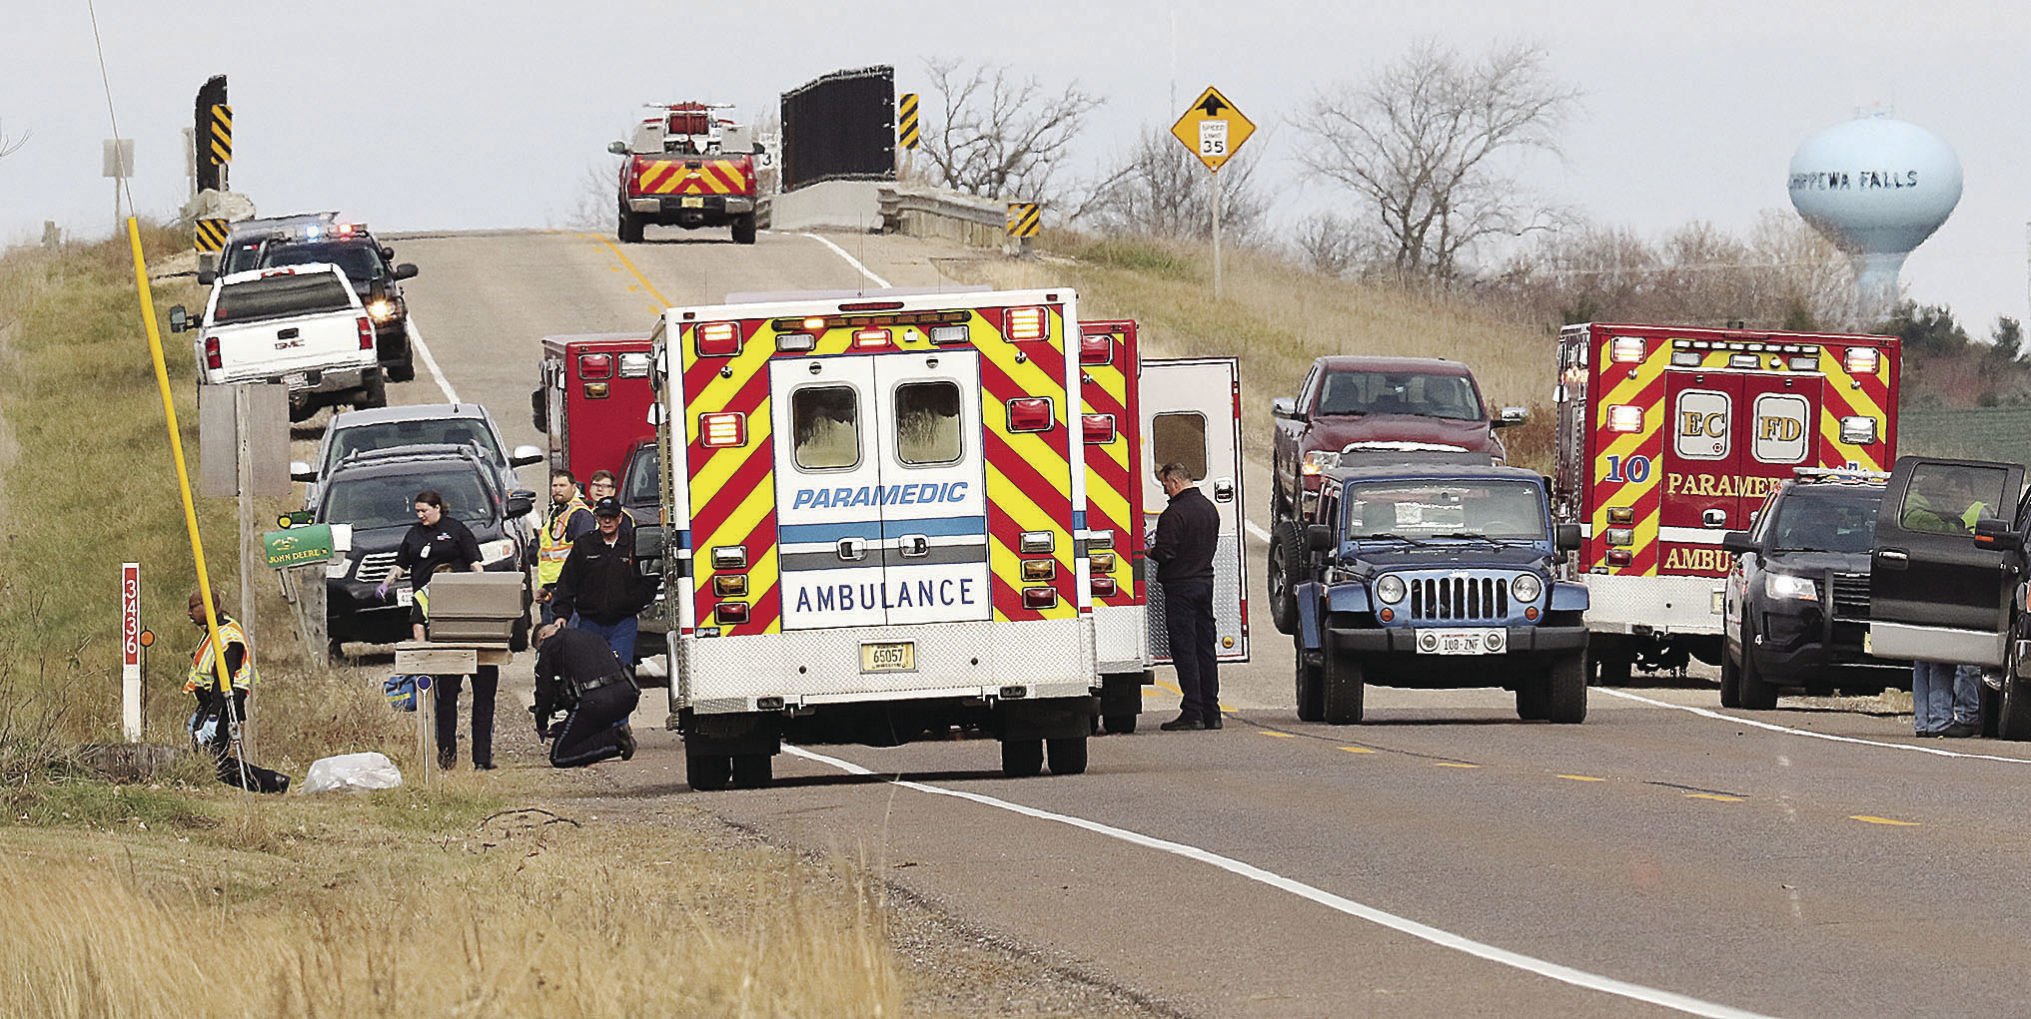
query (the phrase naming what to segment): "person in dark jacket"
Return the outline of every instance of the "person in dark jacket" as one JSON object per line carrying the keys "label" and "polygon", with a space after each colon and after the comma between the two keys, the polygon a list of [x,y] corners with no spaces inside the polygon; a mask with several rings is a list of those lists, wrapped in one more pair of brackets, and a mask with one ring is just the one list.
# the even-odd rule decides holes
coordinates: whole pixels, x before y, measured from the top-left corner
{"label": "person in dark jacket", "polygon": [[653,601],[658,577],[640,575],[631,540],[624,540],[622,508],[617,500],[607,496],[593,506],[598,529],[575,540],[563,566],[551,604],[557,620],[569,620],[571,627],[589,631],[604,639],[618,659],[632,672],[637,632],[636,614]]}
{"label": "person in dark jacket", "polygon": [[[560,620],[538,630],[538,653],[535,669],[535,702],[532,709],[539,738],[552,740],[549,758],[554,767],[584,766],[617,756],[624,760],[632,758],[636,747],[631,731],[623,724],[638,704],[639,690],[605,641],[586,629],[566,629]],[[553,728],[551,720],[559,710],[568,711],[562,724]]]}
{"label": "person in dark jacket", "polygon": [[1216,646],[1217,637],[1212,606],[1215,555],[1219,537],[1219,512],[1195,485],[1186,466],[1170,462],[1157,470],[1156,477],[1171,501],[1160,516],[1148,558],[1157,564],[1157,581],[1162,587],[1169,646],[1183,698],[1179,718],[1159,726],[1165,731],[1221,729]]}

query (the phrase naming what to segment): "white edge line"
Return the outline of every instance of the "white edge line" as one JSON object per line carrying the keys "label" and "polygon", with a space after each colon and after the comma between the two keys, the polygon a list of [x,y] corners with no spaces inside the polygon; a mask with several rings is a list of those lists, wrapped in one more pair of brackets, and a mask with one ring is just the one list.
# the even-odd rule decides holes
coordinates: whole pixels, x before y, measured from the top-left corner
{"label": "white edge line", "polygon": [[421,330],[412,319],[407,319],[404,324],[409,340],[416,353],[420,354],[426,368],[446,398],[447,402],[456,403],[460,401],[455,391],[426,344]]}
{"label": "white edge line", "polygon": [[1688,705],[1675,704],[1611,688],[1597,687],[1593,691],[1651,706],[1683,711],[1699,716],[1771,731],[1827,741],[1953,758],[1989,761],[2022,765],[2031,764],[2031,759],[1997,755],[1967,753],[1939,748],[1838,735],[1791,727]]}
{"label": "white edge line", "polygon": [[867,279],[883,289],[892,289],[894,285],[873,272],[862,263],[831,240],[815,233],[802,233],[798,235],[817,241],[827,247]]}
{"label": "white edge line", "polygon": [[1249,535],[1266,544],[1271,542],[1271,536],[1269,532],[1253,521],[1244,519],[1243,523],[1246,530]]}
{"label": "white edge line", "polygon": [[[1582,988],[1700,1016],[1746,1019],[1760,1014],[1591,973],[1482,943],[1372,907],[1208,850],[1155,837],[1074,816],[1047,811],[979,794],[894,778],[892,783],[919,792],[959,799],[1037,819],[1064,824],[1124,842],[1206,864],[1349,915],[1443,947]],[[786,744],[782,751],[856,775],[871,776],[877,774],[858,765]]]}

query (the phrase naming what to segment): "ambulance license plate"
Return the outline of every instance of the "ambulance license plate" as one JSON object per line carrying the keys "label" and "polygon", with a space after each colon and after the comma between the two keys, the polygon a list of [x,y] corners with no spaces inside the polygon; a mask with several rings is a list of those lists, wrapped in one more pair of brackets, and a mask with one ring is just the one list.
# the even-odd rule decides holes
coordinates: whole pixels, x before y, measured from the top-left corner
{"label": "ambulance license plate", "polygon": [[915,671],[914,642],[884,642],[880,643],[865,643],[861,645],[861,672],[866,673],[903,672]]}
{"label": "ambulance license plate", "polygon": [[704,208],[704,201],[702,197],[681,197],[680,202],[680,208]]}
{"label": "ambulance license plate", "polygon": [[1505,634],[1503,630],[1483,629],[1443,629],[1422,632],[1419,637],[1418,650],[1424,653],[1444,655],[1475,655],[1499,653],[1503,648]]}

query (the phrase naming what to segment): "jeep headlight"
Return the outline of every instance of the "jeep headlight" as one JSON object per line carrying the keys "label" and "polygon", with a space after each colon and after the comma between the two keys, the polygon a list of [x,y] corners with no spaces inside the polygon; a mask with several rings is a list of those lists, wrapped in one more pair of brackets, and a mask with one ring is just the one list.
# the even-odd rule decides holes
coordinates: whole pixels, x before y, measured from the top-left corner
{"label": "jeep headlight", "polygon": [[1375,592],[1379,601],[1385,604],[1396,604],[1403,600],[1407,592],[1407,586],[1401,578],[1395,575],[1388,575],[1381,578],[1375,585]]}
{"label": "jeep headlight", "polygon": [[1518,575],[1511,581],[1511,597],[1518,602],[1534,602],[1543,594],[1543,582],[1534,574],[1527,573]]}
{"label": "jeep headlight", "polygon": [[1766,594],[1773,599],[1811,601],[1819,601],[1816,585],[1810,577],[1772,572],[1765,574]]}

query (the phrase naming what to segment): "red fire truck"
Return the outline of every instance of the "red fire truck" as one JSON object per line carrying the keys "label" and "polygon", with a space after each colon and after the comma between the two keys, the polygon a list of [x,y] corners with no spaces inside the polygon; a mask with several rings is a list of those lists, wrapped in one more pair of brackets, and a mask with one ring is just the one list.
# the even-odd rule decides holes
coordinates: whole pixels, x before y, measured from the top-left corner
{"label": "red fire truck", "polygon": [[1565,326],[1558,347],[1558,438],[1554,512],[1558,521],[1580,524],[1584,540],[1572,570],[1590,589],[1588,620],[1596,680],[1608,684],[1627,681],[1632,666],[1677,670],[1692,656],[1713,665],[1720,662],[1724,579],[1732,563],[1721,536],[1752,527],[1751,515],[1774,486],[1801,466],[1886,471],[1895,460],[1900,351],[1895,337],[1593,323]]}
{"label": "red fire truck", "polygon": [[610,143],[609,152],[625,157],[619,168],[617,238],[624,243],[641,243],[645,224],[683,227],[728,226],[737,244],[755,244],[757,187],[756,159],[765,153],[762,146],[752,141],[746,128],[717,114],[726,104],[682,103],[650,104],[627,140]]}
{"label": "red fire truck", "polygon": [[653,440],[657,431],[649,416],[655,398],[650,378],[651,342],[645,335],[620,333],[553,336],[544,338],[539,387],[531,393],[532,424],[548,437],[548,460],[552,467],[569,469],[581,485],[595,471],[603,469],[621,474],[630,451],[640,442]]}

